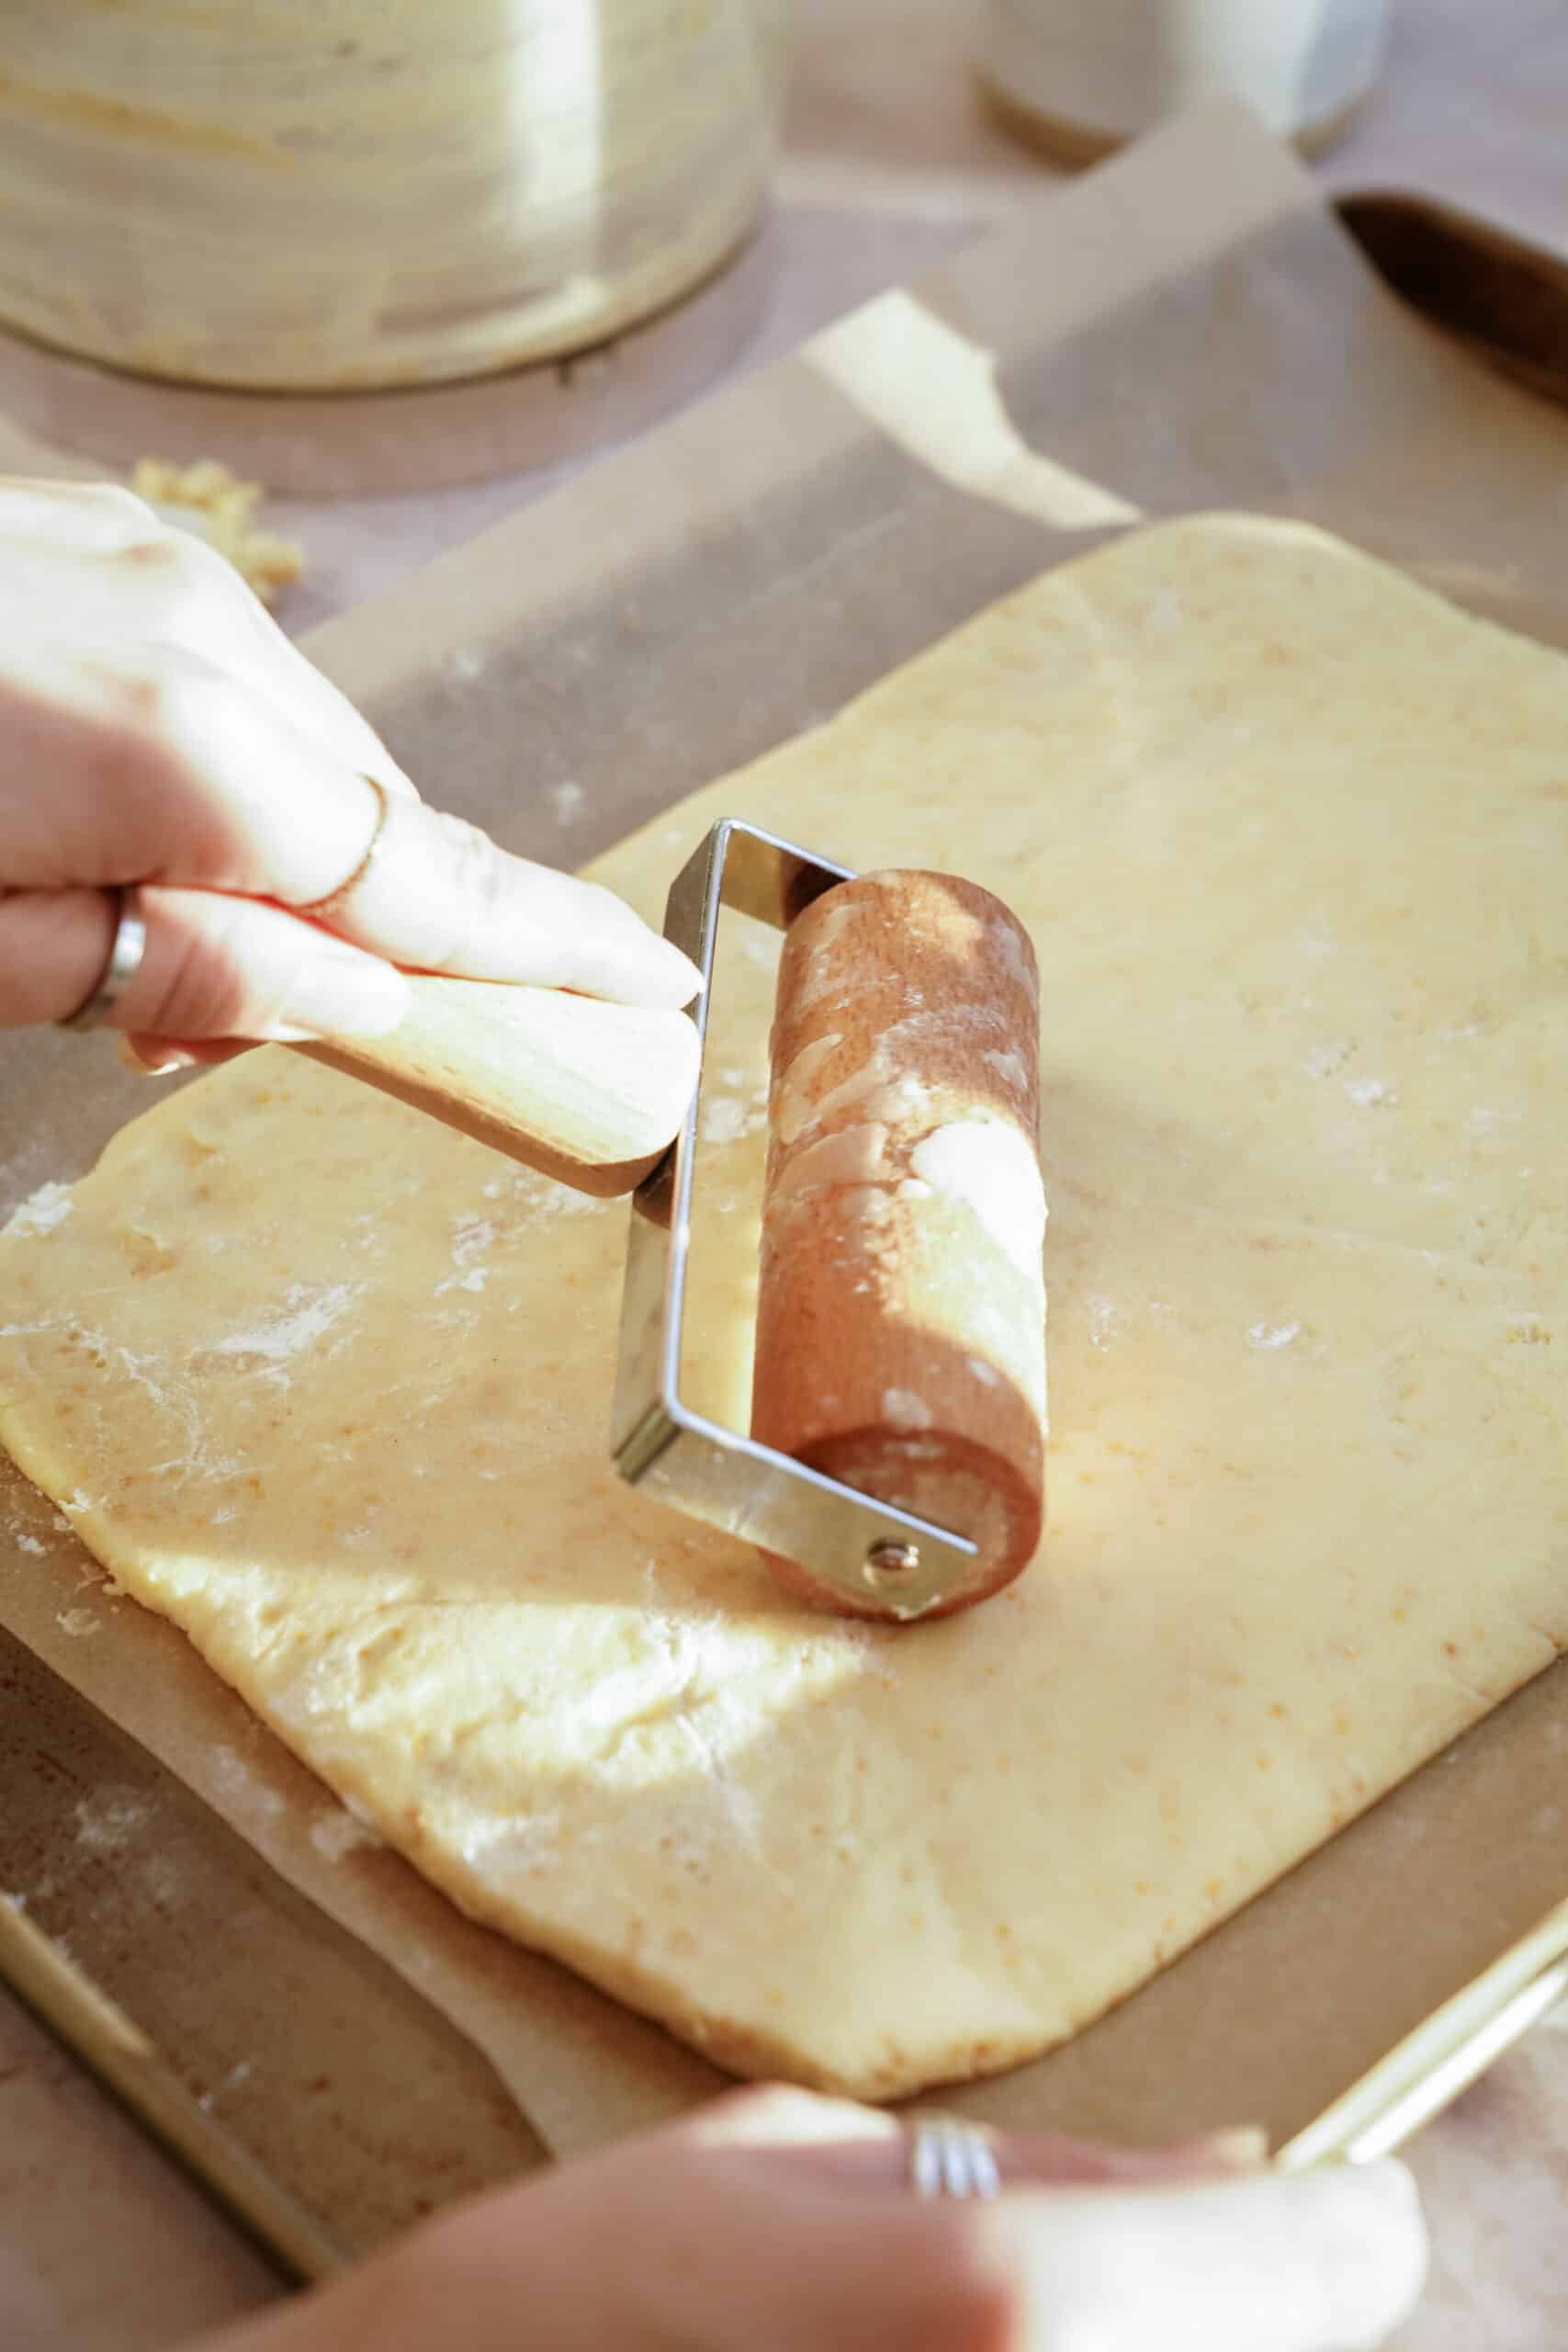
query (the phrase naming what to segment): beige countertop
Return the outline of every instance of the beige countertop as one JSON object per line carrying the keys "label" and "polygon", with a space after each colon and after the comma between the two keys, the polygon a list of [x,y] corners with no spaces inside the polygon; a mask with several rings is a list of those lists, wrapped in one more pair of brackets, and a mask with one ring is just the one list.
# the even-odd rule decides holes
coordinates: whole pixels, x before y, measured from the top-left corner
{"label": "beige countertop", "polygon": [[[773,230],[775,261],[767,311],[742,366],[767,361],[856,302],[945,258],[1036,190],[1048,172],[975,105],[964,70],[968,0],[799,0],[804,34]],[[0,2344],[6,2352],[153,2352],[276,2291],[260,2261],[10,2002],[0,1996]],[[1317,167],[1332,189],[1410,187],[1447,197],[1568,249],[1568,142],[1562,138],[1562,93],[1568,88],[1568,16],[1560,0],[1400,0],[1387,75],[1349,136]],[[1400,2338],[1402,2352],[1541,2352],[1568,2339],[1568,2030],[1550,2019],[1427,2135],[1416,2154],[1438,2248],[1427,2307]],[[312,571],[280,616],[298,633],[532,500],[571,469],[561,467],[462,490],[316,505],[279,502],[270,520],[307,541]]]}

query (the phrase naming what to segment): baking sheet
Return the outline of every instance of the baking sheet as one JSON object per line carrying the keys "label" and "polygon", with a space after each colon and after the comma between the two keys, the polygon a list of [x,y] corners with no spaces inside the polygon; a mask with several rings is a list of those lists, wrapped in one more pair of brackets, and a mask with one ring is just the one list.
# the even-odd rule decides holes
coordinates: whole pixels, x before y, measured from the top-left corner
{"label": "baking sheet", "polygon": [[[367,1948],[288,1885],[186,1786],[47,1669],[34,1653],[0,1628],[0,1888],[24,1890],[28,1916],[96,1986],[106,1987],[217,2125],[241,2143],[274,2185],[290,2193],[340,2254],[364,2252],[446,2202],[543,2160],[545,2153],[514,2100],[475,2046]],[[307,1799],[303,1811],[318,1846],[342,1854],[365,1842],[356,1823]],[[240,1749],[220,1753],[220,1769],[232,1778],[243,1769]]]}
{"label": "baking sheet", "polygon": [[[1238,505],[1321,522],[1507,625],[1568,645],[1568,548],[1556,514],[1568,476],[1568,419],[1488,376],[1399,307],[1371,275],[1295,162],[1235,111],[1195,116],[1021,215],[1016,226],[903,296],[884,297],[814,345],[601,465],[549,500],[320,631],[309,650],[367,707],[426,788],[530,854],[574,864],[707,778],[807,726],[993,597],[1141,516]],[[1561,1666],[1069,2049],[953,2101],[979,2113],[1137,2138],[1254,2116],[1284,2136],[1562,1894],[1568,1840],[1542,1793],[1562,1772],[1568,1685]],[[103,1594],[52,1513],[12,1481],[0,1511],[29,1541],[0,1563],[0,1619],[172,1766],[289,1879],[475,2037],[558,2151],[589,2147],[711,2091],[714,2070],[562,1973],[465,1924],[392,1856],[311,1837],[333,1804],[161,1623]],[[77,1172],[145,1096],[99,1041],[50,1037],[7,1052],[7,1195]]]}

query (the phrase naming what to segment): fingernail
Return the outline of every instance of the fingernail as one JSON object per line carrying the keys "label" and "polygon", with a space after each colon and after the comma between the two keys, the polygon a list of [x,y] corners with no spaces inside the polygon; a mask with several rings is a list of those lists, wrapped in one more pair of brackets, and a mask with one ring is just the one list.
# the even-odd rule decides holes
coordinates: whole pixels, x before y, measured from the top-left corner
{"label": "fingernail", "polygon": [[196,1057],[177,1047],[160,1047],[154,1054],[145,1054],[139,1050],[130,1036],[121,1035],[118,1046],[118,1057],[126,1068],[140,1076],[160,1077],[197,1067]]}
{"label": "fingernail", "polygon": [[411,997],[407,978],[392,965],[367,956],[332,954],[314,956],[299,969],[288,997],[267,1034],[274,1039],[288,1042],[339,1034],[378,1035],[393,1031],[410,1010]]}
{"label": "fingernail", "polygon": [[1189,2143],[1191,2153],[1210,2159],[1218,2164],[1240,2169],[1254,2168],[1266,2163],[1269,2153],[1269,2139],[1265,2128],[1258,2126],[1229,2127],[1202,2135]]}
{"label": "fingernail", "polygon": [[660,943],[664,952],[665,967],[671,976],[671,983],[682,991],[680,1001],[682,1005],[700,996],[705,985],[701,970],[694,961],[668,940]]}

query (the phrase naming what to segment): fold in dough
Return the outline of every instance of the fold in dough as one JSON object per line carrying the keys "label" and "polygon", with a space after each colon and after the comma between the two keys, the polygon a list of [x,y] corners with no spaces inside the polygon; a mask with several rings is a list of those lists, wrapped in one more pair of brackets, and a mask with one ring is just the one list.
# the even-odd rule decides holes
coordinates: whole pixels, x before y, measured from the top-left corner
{"label": "fold in dough", "polygon": [[[1568,662],[1469,618],[1349,548],[1301,526],[1216,518],[1154,528],[1043,577],[891,678],[833,722],[688,803],[597,869],[652,912],[677,862],[718,812],[741,813],[852,863],[953,866],[1003,895],[1030,922],[1041,965],[1054,1427],[1047,1550],[1018,1586],[961,1619],[899,1631],[810,1616],[776,1595],[748,1549],[669,1516],[615,1483],[604,1450],[626,1207],[579,1201],[341,1077],[273,1048],[209,1075],[120,1135],[64,1213],[0,1244],[0,1423],[9,1447],[130,1592],[174,1619],[286,1741],[468,1911],[557,1956],[728,2064],[881,2096],[1026,2059],[1104,2009],[1540,1668],[1568,1635],[1568,1186],[1563,1182]],[[726,969],[705,1189],[729,1248],[705,1286],[695,1385],[711,1403],[742,1399],[770,968],[755,943]]]}

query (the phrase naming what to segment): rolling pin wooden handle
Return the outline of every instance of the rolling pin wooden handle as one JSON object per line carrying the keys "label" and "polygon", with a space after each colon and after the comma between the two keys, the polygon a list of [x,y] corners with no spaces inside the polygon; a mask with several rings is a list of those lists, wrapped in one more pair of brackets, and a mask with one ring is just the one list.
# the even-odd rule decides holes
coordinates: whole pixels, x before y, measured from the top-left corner
{"label": "rolling pin wooden handle", "polygon": [[296,1050],[368,1083],[581,1192],[604,1197],[631,1192],[658,1162],[682,1123],[696,1083],[700,1048],[695,1026],[684,1012],[636,1008],[536,987],[412,975],[412,1009],[396,1031],[384,1037],[302,1043]]}

